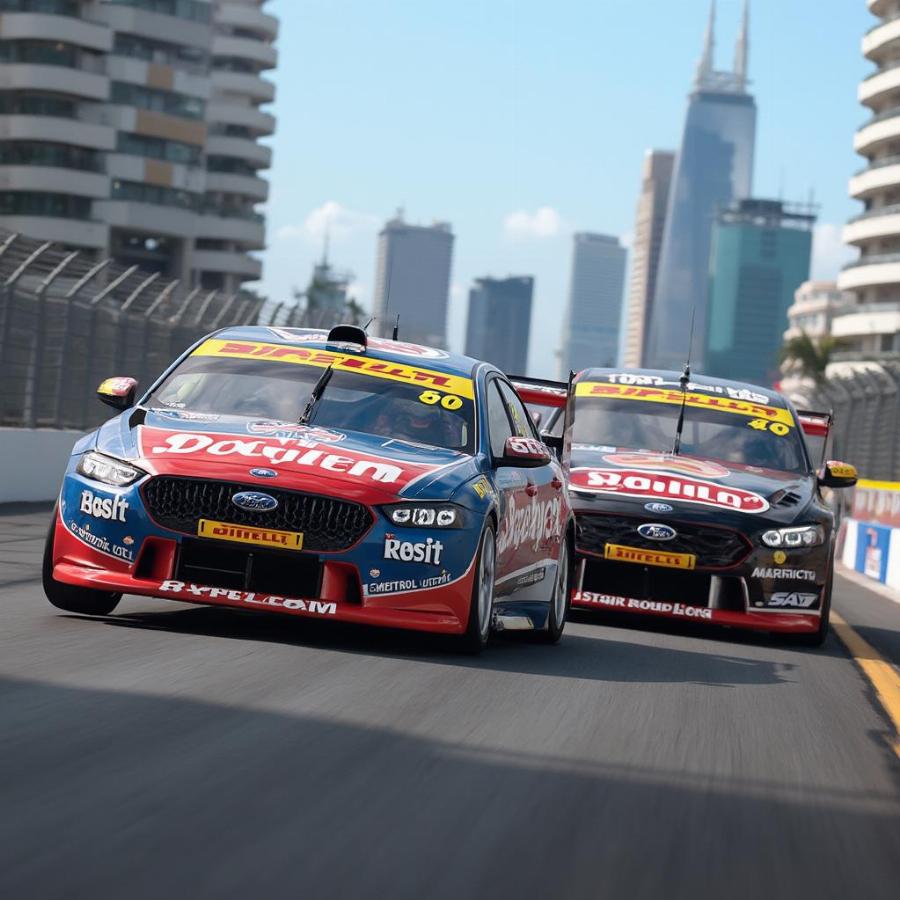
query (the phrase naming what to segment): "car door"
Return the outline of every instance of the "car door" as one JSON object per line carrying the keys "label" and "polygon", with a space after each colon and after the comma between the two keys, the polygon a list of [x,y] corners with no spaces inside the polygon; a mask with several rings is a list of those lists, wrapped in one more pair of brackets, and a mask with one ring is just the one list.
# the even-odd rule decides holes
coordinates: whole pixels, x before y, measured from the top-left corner
{"label": "car door", "polygon": [[[525,483],[515,491],[515,511],[509,518],[509,531],[500,530],[505,543],[510,544],[508,566],[498,585],[498,594],[516,594],[516,600],[546,600],[555,574],[563,523],[563,478],[559,465],[554,461],[545,465],[518,469],[518,475]],[[498,378],[498,385],[514,436],[540,440],[533,423],[522,401],[508,382]]]}

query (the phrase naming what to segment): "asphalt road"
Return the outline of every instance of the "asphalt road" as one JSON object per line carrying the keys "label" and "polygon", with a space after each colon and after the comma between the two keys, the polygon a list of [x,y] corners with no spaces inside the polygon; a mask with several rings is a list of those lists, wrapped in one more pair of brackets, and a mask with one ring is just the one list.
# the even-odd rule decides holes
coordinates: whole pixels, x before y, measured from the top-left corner
{"label": "asphalt road", "polygon": [[[7,898],[384,898],[394,900],[537,898],[896,898],[900,893],[900,767],[872,690],[834,636],[817,652],[762,638],[693,627],[578,618],[557,648],[500,638],[478,659],[457,656],[418,636],[131,598],[101,621],[59,614],[42,598],[39,564],[47,510],[0,514],[0,896]],[[868,616],[868,641],[890,649],[900,631],[900,606],[841,580],[834,601],[847,620]]]}

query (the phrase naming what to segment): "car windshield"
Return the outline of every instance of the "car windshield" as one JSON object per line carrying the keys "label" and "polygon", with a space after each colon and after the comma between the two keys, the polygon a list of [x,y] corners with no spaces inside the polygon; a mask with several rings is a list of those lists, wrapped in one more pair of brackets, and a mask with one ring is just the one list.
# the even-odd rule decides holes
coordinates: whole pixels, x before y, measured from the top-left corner
{"label": "car windshield", "polygon": [[[786,423],[719,409],[686,406],[680,453],[751,466],[791,472],[806,472],[807,464],[798,427]],[[598,445],[641,450],[672,451],[680,407],[673,403],[640,402],[630,399],[577,396],[572,443]],[[793,418],[787,410],[780,410],[782,419]]]}
{"label": "car windshield", "polygon": [[[472,398],[376,375],[335,369],[307,424],[355,431],[469,453],[474,449],[474,403]],[[324,367],[255,359],[195,355],[188,358],[171,373],[146,400],[146,406],[204,414],[229,415],[291,423],[297,422]]]}

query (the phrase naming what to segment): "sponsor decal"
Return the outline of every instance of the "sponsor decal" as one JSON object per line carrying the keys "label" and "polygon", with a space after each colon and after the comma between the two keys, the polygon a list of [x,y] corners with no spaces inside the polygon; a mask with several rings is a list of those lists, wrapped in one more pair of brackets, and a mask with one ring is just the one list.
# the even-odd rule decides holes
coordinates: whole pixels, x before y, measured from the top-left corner
{"label": "sponsor decal", "polygon": [[752,578],[771,579],[785,579],[792,580],[813,581],[817,581],[817,573],[812,570],[807,570],[791,568],[755,567],[752,573]]}
{"label": "sponsor decal", "polygon": [[836,477],[845,478],[857,478],[857,469],[853,465],[837,461],[827,461],[825,465],[827,472]]}
{"label": "sponsor decal", "polygon": [[97,393],[105,396],[122,397],[126,396],[131,389],[137,384],[131,377],[113,377],[104,380],[97,389]]}
{"label": "sponsor decal", "polygon": [[440,565],[441,556],[444,546],[442,542],[430,537],[423,542],[403,541],[397,539],[391,534],[386,534],[384,545],[384,558],[397,561],[423,563],[433,565]]}
{"label": "sponsor decal", "polygon": [[482,476],[472,483],[472,489],[480,499],[484,499],[493,493],[489,482],[486,477]]}
{"label": "sponsor decal", "polygon": [[126,514],[129,508],[129,504],[123,496],[107,497],[102,497],[89,490],[82,490],[80,501],[80,511],[90,517],[111,521],[126,522]]}
{"label": "sponsor decal", "polygon": [[625,497],[656,497],[752,514],[764,513],[769,507],[768,501],[758,494],[735,487],[727,487],[716,483],[687,476],[679,476],[660,471],[619,469],[600,469],[584,467],[573,469],[570,474],[570,483],[575,489],[610,494]]}
{"label": "sponsor decal", "polygon": [[497,541],[497,551],[500,555],[510,549],[516,549],[525,544],[530,544],[535,551],[543,544],[559,538],[562,532],[562,506],[559,497],[543,501],[534,496],[525,506],[519,506],[515,495],[511,496],[502,521]]}
{"label": "sponsor decal", "polygon": [[422,590],[427,590],[447,584],[451,581],[451,574],[444,569],[441,574],[420,579],[413,579],[382,581],[365,584],[365,592],[367,596]]}
{"label": "sponsor decal", "polygon": [[682,569],[694,569],[696,564],[696,558],[695,554],[670,553],[607,543],[604,548],[604,558],[608,560],[652,566]]}
{"label": "sponsor decal", "polygon": [[574,603],[589,605],[597,605],[615,609],[666,614],[678,617],[712,620],[712,610],[706,607],[691,606],[681,603],[673,603],[649,600],[642,600],[620,596],[584,591],[574,591],[572,598]]}
{"label": "sponsor decal", "polygon": [[253,468],[249,470],[249,475],[259,478],[264,478],[269,479],[277,477],[278,473],[274,470],[266,468]]}
{"label": "sponsor decal", "polygon": [[788,592],[775,592],[764,601],[758,601],[754,604],[759,607],[764,606],[779,608],[793,608],[808,609],[815,605],[819,597],[818,593]]}
{"label": "sponsor decal", "polygon": [[[381,349],[397,355],[433,359],[448,359],[451,355],[445,351],[412,343],[391,340],[367,336],[367,346],[377,349]],[[328,332],[299,333],[286,329],[270,327],[270,331],[283,339],[296,343],[327,343]]]}
{"label": "sponsor decal", "polygon": [[134,544],[134,537],[128,535],[123,538],[123,542],[126,546],[130,546]]}
{"label": "sponsor decal", "polygon": [[637,528],[637,532],[643,537],[649,540],[662,541],[666,541],[673,540],[677,535],[677,531],[673,528],[667,525],[659,523],[644,523]]}
{"label": "sponsor decal", "polygon": [[600,445],[584,443],[572,443],[572,450],[581,450],[604,453],[610,453],[616,451],[617,447],[606,445]]}
{"label": "sponsor decal", "polygon": [[420,476],[435,472],[439,466],[421,464],[409,460],[395,461],[343,448],[339,454],[326,449],[311,448],[289,438],[246,438],[223,434],[176,432],[141,426],[139,432],[141,454],[146,457],[171,456],[195,458],[207,462],[235,457],[249,461],[257,460],[273,465],[295,469],[335,474],[366,482],[405,486]]}
{"label": "sponsor decal", "polygon": [[208,339],[194,351],[193,356],[204,356],[251,359],[259,359],[324,368],[333,367],[335,371],[352,372],[439,390],[470,399],[474,399],[474,385],[470,378],[439,372],[425,368],[328,350],[251,341]]}
{"label": "sponsor decal", "polygon": [[541,442],[534,438],[522,437],[514,437],[508,439],[507,443],[509,447],[514,453],[525,456],[525,455],[534,457],[546,455],[547,451],[545,445]]}
{"label": "sponsor decal", "polygon": [[785,563],[787,559],[787,555],[783,550],[778,550],[773,553],[773,560],[777,565],[781,565]]}
{"label": "sponsor decal", "polygon": [[644,504],[644,509],[650,512],[657,513],[669,513],[674,512],[674,507],[668,504],[659,502],[651,502]]}
{"label": "sponsor decal", "polygon": [[687,407],[715,410],[793,427],[796,423],[788,409],[766,405],[765,401],[761,402],[714,393],[710,394],[695,392],[699,385],[693,385],[694,391],[689,390],[685,396],[680,389],[657,386],[644,386],[616,384],[597,382],[581,382],[576,385],[576,396],[631,400],[681,406],[683,401]]}
{"label": "sponsor decal", "polygon": [[160,592],[191,597],[200,597],[211,600],[220,598],[257,607],[272,607],[320,615],[335,615],[337,611],[336,603],[316,600],[306,600],[262,593],[217,588],[180,581],[168,580],[161,583],[159,588]]}
{"label": "sponsor decal", "polygon": [[376,568],[372,568],[368,571],[371,578],[379,578],[381,574],[380,569]]}
{"label": "sponsor decal", "polygon": [[279,503],[275,498],[262,492],[247,491],[245,492],[240,492],[232,496],[231,500],[232,504],[242,510],[260,512],[267,512],[272,511],[278,507]]}
{"label": "sponsor decal", "polygon": [[157,409],[155,408],[151,411],[164,418],[181,421],[204,423],[213,423],[218,421],[221,417],[216,414],[212,414],[197,412],[173,410],[174,409]]}
{"label": "sponsor decal", "polygon": [[123,546],[116,543],[105,536],[94,534],[87,525],[83,526],[73,521],[68,524],[69,529],[73,535],[92,549],[131,564],[134,560],[134,553],[129,546]]}
{"label": "sponsor decal", "polygon": [[303,534],[278,530],[256,528],[202,519],[198,523],[198,536],[214,539],[250,544],[277,549],[302,550],[303,544]]}
{"label": "sponsor decal", "polygon": [[662,470],[696,476],[702,478],[724,478],[730,474],[729,470],[720,464],[711,461],[660,453],[619,452],[602,457],[607,462],[624,468]]}
{"label": "sponsor decal", "polygon": [[[765,404],[770,403],[770,398],[766,395],[746,389],[737,389],[723,385],[712,385],[689,382],[686,387],[690,391],[698,391],[726,395],[730,398]],[[634,373],[616,373],[605,376],[610,382],[624,385],[657,386],[670,386],[680,389],[680,383],[675,381],[667,381],[659,376]]]}
{"label": "sponsor decal", "polygon": [[247,423],[246,429],[248,433],[281,438],[291,438],[306,445],[313,446],[318,443],[336,443],[344,440],[347,435],[321,427],[313,426],[307,426],[270,420],[258,420]]}

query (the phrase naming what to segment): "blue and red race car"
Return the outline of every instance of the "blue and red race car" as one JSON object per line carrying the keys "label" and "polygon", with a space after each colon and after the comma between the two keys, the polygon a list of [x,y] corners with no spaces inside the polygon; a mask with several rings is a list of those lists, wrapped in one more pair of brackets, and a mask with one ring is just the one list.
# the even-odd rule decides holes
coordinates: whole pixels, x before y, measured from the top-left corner
{"label": "blue and red race car", "polygon": [[481,650],[493,629],[537,630],[548,640],[558,641],[565,623],[573,574],[574,522],[560,465],[547,450],[509,379],[491,365],[417,345],[368,337],[362,329],[340,325],[330,332],[264,327],[229,328],[204,338],[173,364],[138,402],[134,380],[116,377],[101,384],[98,396],[121,413],[78,442],[70,459],[46,544],[43,587],[54,606],[84,614],[109,615],[124,593],[453,634],[469,651]]}

